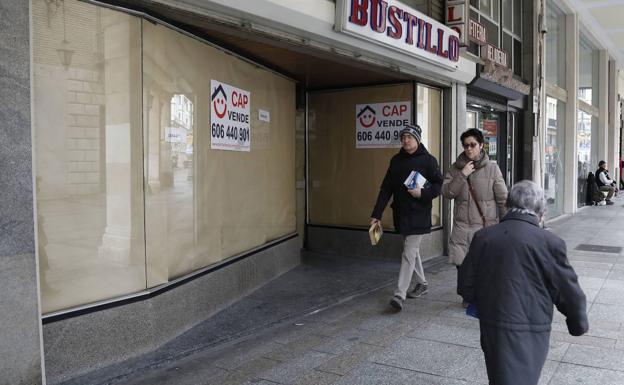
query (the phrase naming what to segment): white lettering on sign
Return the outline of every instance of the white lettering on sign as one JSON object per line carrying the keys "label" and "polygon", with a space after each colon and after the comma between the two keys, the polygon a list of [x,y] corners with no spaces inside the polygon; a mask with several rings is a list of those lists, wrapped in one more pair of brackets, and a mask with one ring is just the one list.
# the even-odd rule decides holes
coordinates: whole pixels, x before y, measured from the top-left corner
{"label": "white lettering on sign", "polygon": [[337,0],[336,9],[336,30],[353,35],[420,58],[452,70],[458,69],[460,41],[457,32],[431,18],[396,0]]}
{"label": "white lettering on sign", "polygon": [[487,30],[485,26],[479,23],[472,19],[469,19],[469,31],[468,35],[470,40],[480,45],[484,45],[487,44]]}
{"label": "white lettering on sign", "polygon": [[250,92],[215,80],[211,80],[211,149],[215,149],[235,151],[250,151]]}
{"label": "white lettering on sign", "polygon": [[507,52],[489,43],[481,50],[483,59],[492,61],[497,65],[507,67],[508,60],[508,56]]}
{"label": "white lettering on sign", "polygon": [[356,148],[395,148],[400,146],[400,140],[399,133],[402,128],[411,121],[411,101],[403,101],[401,102],[375,103],[373,104],[360,104],[356,105],[355,117],[356,119]]}
{"label": "white lettering on sign", "polygon": [[469,6],[466,0],[447,0],[445,18],[445,23],[459,34],[460,46],[466,46],[468,43],[465,33],[468,17],[469,19]]}

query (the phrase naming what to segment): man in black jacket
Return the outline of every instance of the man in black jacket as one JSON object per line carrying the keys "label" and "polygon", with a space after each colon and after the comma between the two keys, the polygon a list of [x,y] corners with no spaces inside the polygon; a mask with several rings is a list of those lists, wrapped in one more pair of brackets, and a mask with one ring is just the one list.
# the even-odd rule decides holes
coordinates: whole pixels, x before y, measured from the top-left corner
{"label": "man in black jacket", "polygon": [[565,316],[569,334],[579,336],[587,332],[586,298],[578,283],[577,276],[567,259],[565,242],[561,238],[537,226],[545,210],[545,201],[542,189],[532,181],[521,181],[513,186],[507,198],[508,213],[499,224],[480,230],[475,234],[464,262],[459,269],[458,292],[466,301],[475,304],[480,322],[481,344],[484,355],[490,385],[536,385],[547,356],[554,305]]}
{"label": "man in black jacket", "polygon": [[[400,132],[401,148],[398,154],[393,156],[386,174],[381,186],[377,201],[372,213],[371,224],[380,221],[384,210],[390,198],[394,197],[392,205],[394,226],[396,230],[404,236],[404,245],[397,289],[390,303],[394,308],[401,310],[406,296],[413,298],[427,293],[427,284],[419,252],[420,243],[424,234],[430,233],[432,224],[431,220],[432,200],[440,194],[443,178],[436,159],[429,153],[421,142],[421,128],[417,125],[406,125]],[[403,184],[412,171],[418,171],[427,181],[423,186],[417,186],[410,190]],[[418,282],[412,292],[407,293],[414,271]]]}

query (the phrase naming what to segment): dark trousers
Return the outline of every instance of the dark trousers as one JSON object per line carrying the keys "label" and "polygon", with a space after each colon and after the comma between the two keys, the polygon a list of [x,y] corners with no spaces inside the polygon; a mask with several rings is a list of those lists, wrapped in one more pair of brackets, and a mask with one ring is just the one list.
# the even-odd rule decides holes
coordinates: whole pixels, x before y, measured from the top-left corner
{"label": "dark trousers", "polygon": [[548,353],[550,332],[513,331],[490,326],[480,323],[481,344],[484,354],[489,381],[489,385],[537,385]]}

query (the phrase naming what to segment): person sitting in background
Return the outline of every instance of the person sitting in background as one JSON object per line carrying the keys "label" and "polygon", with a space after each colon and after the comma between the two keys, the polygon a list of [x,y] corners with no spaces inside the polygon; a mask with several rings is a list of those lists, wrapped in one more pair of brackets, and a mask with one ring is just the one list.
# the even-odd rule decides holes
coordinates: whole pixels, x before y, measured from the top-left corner
{"label": "person sitting in background", "polygon": [[596,173],[596,182],[600,191],[607,192],[606,203],[607,205],[611,205],[615,204],[610,200],[617,192],[616,182],[611,179],[608,173],[606,166],[606,161],[602,160],[598,163],[599,167]]}

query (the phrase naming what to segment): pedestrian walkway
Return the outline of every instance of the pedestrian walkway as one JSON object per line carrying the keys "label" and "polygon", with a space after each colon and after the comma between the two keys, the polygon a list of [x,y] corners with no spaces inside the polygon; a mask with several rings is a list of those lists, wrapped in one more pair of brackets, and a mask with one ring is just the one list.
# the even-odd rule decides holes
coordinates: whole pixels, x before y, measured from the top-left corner
{"label": "pedestrian walkway", "polygon": [[[128,385],[219,385],[252,384],[365,385],[370,384],[423,385],[488,384],[485,367],[479,343],[478,321],[466,316],[455,291],[456,273],[454,267],[445,266],[427,270],[429,293],[422,298],[406,300],[404,311],[396,313],[387,305],[395,286],[391,284],[334,306],[275,327],[267,328],[215,348],[204,350],[117,383]],[[549,356],[542,373],[540,384],[559,385],[585,384],[624,385],[624,200],[617,200],[614,206],[586,207],[576,215],[549,222],[547,227],[567,241],[569,258],[579,277],[580,283],[588,299],[590,330],[584,337],[568,336],[564,318],[557,312],[553,324]]]}

